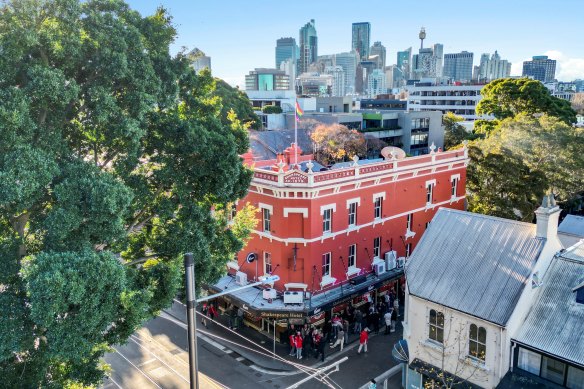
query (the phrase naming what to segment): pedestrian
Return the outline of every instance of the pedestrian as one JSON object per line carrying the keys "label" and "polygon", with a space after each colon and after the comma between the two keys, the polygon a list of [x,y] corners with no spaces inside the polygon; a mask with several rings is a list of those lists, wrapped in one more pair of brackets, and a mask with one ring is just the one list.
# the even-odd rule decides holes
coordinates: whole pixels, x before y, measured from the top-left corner
{"label": "pedestrian", "polygon": [[378,312],[378,311],[375,310],[371,315],[371,320],[373,324],[373,329],[376,335],[377,334],[379,333],[379,328],[380,316]]}
{"label": "pedestrian", "polygon": [[330,348],[335,348],[339,343],[340,345],[340,351],[344,350],[343,349],[344,344],[345,340],[345,334],[342,326],[338,330],[336,342],[332,345],[331,344]]}
{"label": "pedestrian", "polygon": [[325,356],[325,346],[326,342],[324,338],[321,338],[317,348],[318,352],[317,357],[318,359],[318,355],[322,355],[322,357],[321,361],[324,362]]}
{"label": "pedestrian", "polygon": [[297,333],[295,339],[296,355],[297,359],[302,359],[303,341],[302,335],[300,331],[298,332]]}
{"label": "pedestrian", "polygon": [[384,332],[386,335],[389,334],[391,326],[391,317],[393,310],[394,309],[390,309],[385,313],[384,317],[385,325],[385,332]]}
{"label": "pedestrian", "polygon": [[312,343],[313,340],[312,335],[312,329],[308,329],[310,330],[306,332],[306,334],[303,338],[303,354],[307,359],[309,356],[313,346]]}
{"label": "pedestrian", "polygon": [[348,344],[349,338],[349,330],[350,326],[349,321],[345,320],[344,320],[343,324],[344,340],[345,344]]}
{"label": "pedestrian", "polygon": [[322,338],[318,329],[315,329],[313,332],[313,345],[314,357],[317,358],[318,358],[318,346],[320,343]]}
{"label": "pedestrian", "polygon": [[289,336],[290,350],[290,351],[289,355],[291,356],[295,355],[296,351],[296,341],[295,337],[296,337],[293,331],[294,330],[292,330]]}
{"label": "pedestrian", "polygon": [[240,306],[237,311],[237,316],[235,325],[235,329],[237,329],[241,326],[243,326],[244,311]]}
{"label": "pedestrian", "polygon": [[209,303],[208,315],[212,322],[214,319],[216,315],[217,317],[217,312],[215,307],[213,303],[211,303],[210,305]]}
{"label": "pedestrian", "polygon": [[369,335],[369,330],[366,326],[361,333],[360,336],[360,340],[359,338],[360,345],[358,349],[358,354],[360,353],[363,348],[364,348],[364,352],[367,352],[367,347]]}
{"label": "pedestrian", "polygon": [[363,314],[361,310],[357,308],[355,312],[355,318],[354,333],[358,334],[361,332],[362,326]]}
{"label": "pedestrian", "polygon": [[202,314],[201,317],[201,322],[207,329],[207,322],[206,318],[208,314],[209,306],[208,308],[207,303],[203,303],[203,305],[201,309]]}
{"label": "pedestrian", "polygon": [[395,308],[392,312],[391,319],[391,331],[389,332],[395,332],[396,329],[395,329],[398,316],[397,310]]}
{"label": "pedestrian", "polygon": [[237,312],[234,305],[232,304],[230,304],[227,312],[228,314],[228,326],[231,330],[232,329],[234,328],[237,315]]}

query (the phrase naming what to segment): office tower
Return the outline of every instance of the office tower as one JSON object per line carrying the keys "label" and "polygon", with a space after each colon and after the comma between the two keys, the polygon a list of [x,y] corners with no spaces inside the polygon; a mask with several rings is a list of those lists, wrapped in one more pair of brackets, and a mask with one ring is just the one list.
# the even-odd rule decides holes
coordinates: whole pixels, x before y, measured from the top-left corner
{"label": "office tower", "polygon": [[282,61],[279,68],[282,71],[288,76],[290,81],[288,90],[294,90],[294,83],[296,79],[296,62],[291,59],[287,59],[287,60]]}
{"label": "office tower", "polygon": [[298,48],[295,38],[289,37],[278,39],[276,43],[275,54],[275,67],[279,68],[282,62],[291,59],[295,64],[298,60],[297,56]]}
{"label": "office tower", "polygon": [[473,68],[473,53],[464,51],[460,53],[445,54],[444,59],[443,76],[449,78],[453,81],[471,81]]}
{"label": "office tower", "polygon": [[312,19],[300,29],[299,34],[300,56],[298,66],[298,75],[308,71],[310,64],[316,62],[318,54],[318,48],[317,35],[315,27],[315,20]]}
{"label": "office tower", "polygon": [[412,59],[410,79],[420,79],[426,77],[438,77],[442,75],[442,68],[443,48],[443,44],[434,44],[432,48],[423,48],[423,41],[426,37],[426,33],[423,27],[418,35],[421,41],[421,47],[418,54],[413,55]]}
{"label": "office tower", "polygon": [[435,76],[438,77],[442,76],[443,66],[443,44],[438,43],[433,45],[433,55],[435,58]]}
{"label": "office tower", "polygon": [[324,73],[332,76],[332,83],[331,96],[345,96],[346,92],[345,71],[341,66],[337,65],[338,66],[327,66],[324,71]]}
{"label": "office tower", "polygon": [[532,77],[535,79],[545,83],[552,82],[555,78],[556,61],[550,59],[546,56],[533,56],[531,61],[527,61],[523,62],[523,70],[522,75],[528,77]]}
{"label": "office tower", "polygon": [[197,48],[195,48],[187,54],[187,58],[191,61],[191,65],[197,74],[205,68],[211,69],[211,57],[206,56],[204,52]]}
{"label": "office tower", "polygon": [[345,94],[355,93],[356,70],[358,62],[358,54],[354,51],[346,52],[336,54],[319,56],[317,62],[322,63],[325,68],[329,66],[341,66],[345,74]]}
{"label": "office tower", "polygon": [[397,67],[400,69],[404,79],[406,80],[410,78],[411,64],[411,55],[412,49],[411,47],[405,50],[397,52]]}
{"label": "office tower", "polygon": [[359,55],[361,59],[367,59],[369,56],[370,39],[371,25],[369,22],[362,22],[358,23],[352,23],[352,50],[355,50]]}
{"label": "office tower", "polygon": [[489,59],[489,54],[482,54],[481,59],[479,72],[479,76],[478,80],[484,82],[489,82],[496,79],[501,78],[509,77],[511,70],[511,63],[506,60],[502,60],[500,56],[496,50],[495,52]]}
{"label": "office tower", "polygon": [[[370,50],[369,59],[372,60],[377,63],[377,68],[382,70],[385,68],[386,60],[386,49],[379,40],[378,42],[374,42],[373,46],[371,46]],[[378,58],[372,58],[376,56]]]}
{"label": "office tower", "polygon": [[312,97],[325,96],[331,96],[333,85],[333,75],[329,74],[323,74],[306,72],[298,76],[297,92],[299,95]]}
{"label": "office tower", "polygon": [[368,94],[370,98],[374,98],[378,95],[387,93],[386,82],[386,76],[383,70],[378,69],[374,69],[368,77]]}
{"label": "office tower", "polygon": [[266,91],[289,90],[290,86],[290,79],[284,70],[263,68],[257,68],[254,70],[249,72],[249,74],[245,76],[246,86],[246,91]]}

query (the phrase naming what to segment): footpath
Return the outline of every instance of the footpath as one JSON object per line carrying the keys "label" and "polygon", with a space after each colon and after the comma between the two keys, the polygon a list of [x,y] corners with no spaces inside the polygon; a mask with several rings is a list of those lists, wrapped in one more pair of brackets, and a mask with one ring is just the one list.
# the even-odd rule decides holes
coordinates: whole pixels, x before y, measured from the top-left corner
{"label": "footpath", "polygon": [[[397,365],[391,356],[392,347],[402,336],[402,328],[398,320],[395,332],[385,335],[383,326],[378,334],[370,333],[367,353],[356,354],[359,344],[359,334],[349,334],[349,342],[344,345],[344,350],[340,351],[339,346],[332,349],[327,345],[325,349],[325,361],[310,355],[299,360],[295,357],[289,356],[289,345],[281,344],[251,328],[243,327],[236,330],[228,330],[228,318],[225,314],[215,318],[215,324],[207,318],[207,329],[201,323],[201,316],[197,310],[197,330],[199,337],[217,347],[225,349],[237,361],[265,374],[284,375],[296,374],[297,368],[290,363],[300,364],[314,368],[325,366],[343,357],[348,356],[348,360],[339,365],[340,371],[334,375],[341,377],[344,387],[360,387],[371,379],[380,375]],[[174,302],[172,306],[164,311],[167,315],[186,324],[186,307],[182,303]],[[389,388],[400,388],[401,373],[395,368],[396,374],[390,378]],[[280,358],[274,357],[273,352]]]}

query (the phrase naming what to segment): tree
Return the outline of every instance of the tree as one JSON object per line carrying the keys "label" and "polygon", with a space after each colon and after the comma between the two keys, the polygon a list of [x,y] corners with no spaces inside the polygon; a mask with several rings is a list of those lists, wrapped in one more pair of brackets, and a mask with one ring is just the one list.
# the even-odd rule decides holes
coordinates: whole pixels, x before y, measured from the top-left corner
{"label": "tree", "polygon": [[224,125],[229,125],[230,123],[228,116],[229,111],[233,110],[237,117],[247,128],[260,129],[261,127],[261,121],[254,111],[248,96],[237,88],[232,87],[223,80],[215,77],[215,90],[212,94],[220,98],[221,102],[221,120]]}
{"label": "tree", "polygon": [[549,90],[539,81],[526,78],[517,79],[506,78],[495,80],[486,85],[481,91],[482,98],[478,104],[476,110],[478,115],[492,115],[498,120],[514,117],[519,114],[526,114],[531,116],[541,114],[547,114],[558,118],[565,123],[570,125],[576,121],[574,110],[570,107],[570,103],[565,100],[551,96]]}
{"label": "tree", "polygon": [[213,79],[207,71],[196,76],[183,52],[171,57],[169,47],[176,35],[170,15],[162,8],[150,17],[142,17],[120,0],[13,0],[0,7],[0,258],[0,366],[3,387],[74,387],[100,384],[105,367],[99,360],[111,345],[123,342],[145,321],[170,304],[180,286],[180,256],[187,251],[195,253],[197,283],[214,282],[224,271],[225,265],[242,246],[242,236],[249,228],[232,229],[212,211],[244,196],[252,175],[238,156],[248,150],[247,131],[234,112],[223,113]]}
{"label": "tree", "polygon": [[571,105],[574,111],[581,115],[584,115],[584,93],[578,93],[574,94],[573,99],[571,103]]}
{"label": "tree", "polygon": [[366,153],[366,143],[362,134],[355,130],[350,130],[345,126],[337,124],[327,125],[322,124],[316,127],[312,133],[311,138],[315,144],[316,154],[316,159],[323,164],[330,164],[336,162],[347,160],[355,155],[362,156]]}
{"label": "tree", "polygon": [[279,106],[271,105],[267,105],[262,108],[262,112],[265,114],[278,114],[282,113],[282,108]]}
{"label": "tree", "polygon": [[444,146],[446,150],[459,145],[466,139],[471,135],[466,131],[465,127],[459,123],[464,120],[462,117],[458,116],[451,112],[447,112],[443,117],[442,121],[445,128],[444,131]]}

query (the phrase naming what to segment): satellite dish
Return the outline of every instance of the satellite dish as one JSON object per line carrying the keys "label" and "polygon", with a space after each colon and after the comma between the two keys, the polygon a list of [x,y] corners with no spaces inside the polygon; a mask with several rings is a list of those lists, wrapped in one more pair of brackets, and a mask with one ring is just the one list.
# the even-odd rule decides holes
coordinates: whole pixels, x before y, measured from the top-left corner
{"label": "satellite dish", "polygon": [[400,148],[393,146],[387,146],[382,149],[380,153],[386,160],[389,159],[393,158],[398,159],[403,159],[406,157],[406,153]]}

